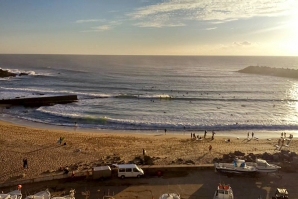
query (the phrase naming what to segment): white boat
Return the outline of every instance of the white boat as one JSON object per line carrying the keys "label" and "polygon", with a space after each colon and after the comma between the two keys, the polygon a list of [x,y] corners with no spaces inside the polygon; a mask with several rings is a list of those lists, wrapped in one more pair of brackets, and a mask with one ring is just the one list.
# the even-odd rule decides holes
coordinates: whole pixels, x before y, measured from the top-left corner
{"label": "white boat", "polygon": [[6,194],[0,194],[0,199],[20,199],[22,198],[22,194],[20,189],[18,189],[13,191],[12,191]]}
{"label": "white boat", "polygon": [[232,189],[229,185],[221,184],[219,184],[216,191],[215,191],[213,199],[234,199],[234,197]]}
{"label": "white boat", "polygon": [[245,174],[252,174],[256,173],[256,167],[254,166],[247,166],[244,160],[236,159],[231,163],[215,163],[215,166],[214,164],[216,171],[217,171],[225,173]]}
{"label": "white boat", "polygon": [[26,199],[51,199],[51,195],[48,189],[44,190],[46,191],[41,191],[33,195],[30,195],[25,198]]}
{"label": "white boat", "polygon": [[266,173],[275,172],[282,167],[276,165],[267,163],[267,161],[262,159],[256,159],[256,163],[255,164],[257,171],[257,172],[261,172],[262,174],[262,172]]}
{"label": "white boat", "polygon": [[161,199],[181,199],[179,194],[173,193],[166,193],[162,195],[158,198]]}
{"label": "white boat", "polygon": [[71,189],[69,193],[69,195],[67,195],[59,197],[52,197],[52,199],[75,199],[75,195],[74,197],[75,193],[75,190],[73,189]]}

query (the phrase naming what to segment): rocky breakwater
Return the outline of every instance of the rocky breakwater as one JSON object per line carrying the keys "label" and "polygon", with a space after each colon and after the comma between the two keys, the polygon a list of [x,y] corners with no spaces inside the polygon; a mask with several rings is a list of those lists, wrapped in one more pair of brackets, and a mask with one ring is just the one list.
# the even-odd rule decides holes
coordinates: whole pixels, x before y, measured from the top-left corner
{"label": "rocky breakwater", "polygon": [[[31,107],[48,106],[58,104],[63,104],[70,103],[78,101],[77,95],[63,95],[61,96],[50,96],[44,97],[24,98],[20,98],[18,97],[14,99],[4,99],[0,100],[0,105],[5,105],[7,109],[11,106],[26,106]],[[29,75],[26,73],[13,73],[6,70],[0,69],[0,78],[3,78],[20,76]],[[39,94],[42,95],[44,94]]]}
{"label": "rocky breakwater", "polygon": [[298,70],[294,69],[276,68],[269,67],[265,66],[249,66],[245,68],[238,71],[238,72],[251,74],[255,74],[271,76],[285,77],[298,79]]}
{"label": "rocky breakwater", "polygon": [[6,70],[0,69],[0,78],[13,77],[20,76],[29,75],[26,73],[21,73],[19,74],[10,72]]}

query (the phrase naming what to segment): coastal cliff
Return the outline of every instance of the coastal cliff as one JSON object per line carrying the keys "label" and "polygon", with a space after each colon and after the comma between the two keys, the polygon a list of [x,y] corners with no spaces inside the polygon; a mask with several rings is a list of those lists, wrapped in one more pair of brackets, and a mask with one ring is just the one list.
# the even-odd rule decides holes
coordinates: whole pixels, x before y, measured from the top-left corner
{"label": "coastal cliff", "polygon": [[238,71],[239,72],[244,73],[255,74],[271,76],[285,77],[298,79],[298,70],[292,69],[278,68],[274,68],[263,66],[249,66],[245,68]]}

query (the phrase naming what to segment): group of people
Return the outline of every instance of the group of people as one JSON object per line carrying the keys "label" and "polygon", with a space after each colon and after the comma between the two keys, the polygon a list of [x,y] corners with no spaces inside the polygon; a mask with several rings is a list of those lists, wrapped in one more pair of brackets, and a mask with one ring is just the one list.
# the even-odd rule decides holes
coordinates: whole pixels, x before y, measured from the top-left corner
{"label": "group of people", "polygon": [[287,146],[289,146],[291,141],[293,138],[293,134],[291,134],[289,135],[289,139],[285,139],[288,137],[286,137],[286,133],[284,132],[282,132],[281,135],[281,137],[278,141],[277,146],[276,144],[276,149],[281,150],[283,146],[289,147]]}
{"label": "group of people", "polygon": [[[286,138],[286,132],[282,132],[281,134],[281,138]],[[289,137],[291,140],[293,138],[293,134],[290,134]]]}
{"label": "group of people", "polygon": [[[251,138],[254,138],[254,132],[251,133]],[[250,133],[248,131],[247,136],[248,139],[250,137]]]}
{"label": "group of people", "polygon": [[[202,138],[202,137],[198,135],[197,134],[197,137],[195,133],[191,133],[191,139],[196,139],[201,140]],[[213,130],[212,133],[211,140],[214,140],[214,135],[216,134]],[[205,129],[204,136],[203,138],[205,139],[207,134],[207,132]]]}

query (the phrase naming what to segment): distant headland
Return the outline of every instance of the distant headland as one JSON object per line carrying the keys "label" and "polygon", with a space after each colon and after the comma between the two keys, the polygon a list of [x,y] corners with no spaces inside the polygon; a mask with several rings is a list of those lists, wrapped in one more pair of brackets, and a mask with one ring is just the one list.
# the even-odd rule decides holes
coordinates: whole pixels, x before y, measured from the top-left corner
{"label": "distant headland", "polygon": [[249,66],[245,68],[238,71],[239,72],[244,73],[255,74],[271,76],[285,77],[298,79],[298,70],[294,69],[277,68],[273,68],[264,66]]}

